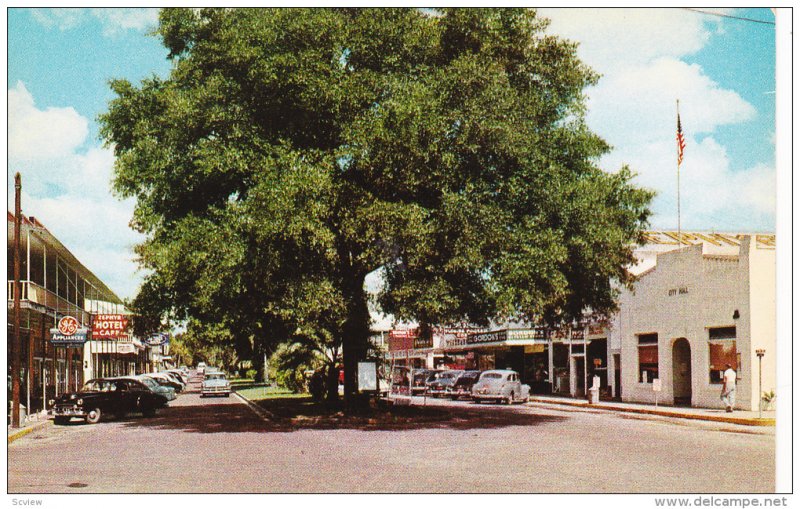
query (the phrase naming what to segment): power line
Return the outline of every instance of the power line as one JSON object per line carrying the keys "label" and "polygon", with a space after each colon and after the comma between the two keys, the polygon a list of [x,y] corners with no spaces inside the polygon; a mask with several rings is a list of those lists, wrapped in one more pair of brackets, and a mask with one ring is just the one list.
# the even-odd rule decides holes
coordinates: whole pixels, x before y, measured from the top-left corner
{"label": "power line", "polygon": [[775,22],[754,19],[752,18],[741,17],[724,14],[717,12],[701,10],[701,9],[688,8],[684,8],[685,10],[704,14],[733,19],[752,22],[762,24],[773,25],[774,27]]}

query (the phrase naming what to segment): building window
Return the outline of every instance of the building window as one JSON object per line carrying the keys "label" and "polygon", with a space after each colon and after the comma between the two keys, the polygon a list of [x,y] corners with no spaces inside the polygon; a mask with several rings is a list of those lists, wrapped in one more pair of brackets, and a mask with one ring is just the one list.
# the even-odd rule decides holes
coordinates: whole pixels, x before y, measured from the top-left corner
{"label": "building window", "polygon": [[723,374],[726,369],[726,364],[731,364],[732,368],[738,371],[737,355],[736,350],[736,327],[719,327],[715,328],[709,328],[709,379],[711,384],[721,384]]}
{"label": "building window", "polygon": [[638,340],[639,358],[639,365],[638,374],[640,383],[651,383],[654,379],[658,378],[658,335],[655,333],[637,335]]}

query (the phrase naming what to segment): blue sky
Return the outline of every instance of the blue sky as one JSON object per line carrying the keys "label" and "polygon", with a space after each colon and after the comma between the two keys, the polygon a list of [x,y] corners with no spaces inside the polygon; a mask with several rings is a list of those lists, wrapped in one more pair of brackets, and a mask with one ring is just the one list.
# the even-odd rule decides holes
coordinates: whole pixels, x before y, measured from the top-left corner
{"label": "blue sky", "polygon": [[[673,229],[677,225],[675,199],[675,99],[681,100],[681,119],[688,142],[681,171],[682,225],[684,229],[746,232],[775,230],[775,34],[773,26],[676,9],[542,9],[542,14],[553,19],[549,32],[579,42],[579,56],[604,76],[598,85],[587,91],[589,125],[615,147],[599,164],[612,172],[627,163],[639,174],[638,183],[657,191],[652,228]],[[9,190],[14,170],[23,174],[23,212],[39,217],[82,261],[122,297],[133,297],[140,281],[130,247],[142,239],[126,227],[134,204],[117,200],[108,189],[114,157],[97,138],[96,118],[113,97],[106,83],[112,78],[126,78],[134,82],[152,74],[168,76],[170,65],[157,38],[145,35],[156,23],[155,11],[138,9],[15,9],[8,9],[8,121]],[[775,19],[770,9],[712,10],[771,22]]]}

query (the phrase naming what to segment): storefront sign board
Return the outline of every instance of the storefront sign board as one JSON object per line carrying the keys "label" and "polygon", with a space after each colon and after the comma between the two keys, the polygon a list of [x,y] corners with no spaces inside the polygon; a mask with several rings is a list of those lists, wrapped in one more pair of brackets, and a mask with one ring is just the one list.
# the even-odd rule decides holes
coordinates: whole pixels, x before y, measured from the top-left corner
{"label": "storefront sign board", "polygon": [[98,314],[93,316],[92,323],[92,334],[93,338],[97,339],[116,338],[124,334],[128,324],[128,319],[126,315],[118,314]]}

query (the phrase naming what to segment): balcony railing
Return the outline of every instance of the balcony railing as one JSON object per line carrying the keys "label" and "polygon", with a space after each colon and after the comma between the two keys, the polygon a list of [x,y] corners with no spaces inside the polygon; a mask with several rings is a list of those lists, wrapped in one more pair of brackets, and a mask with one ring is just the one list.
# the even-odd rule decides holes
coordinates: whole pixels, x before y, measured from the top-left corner
{"label": "balcony railing", "polygon": [[[20,281],[21,287],[21,301],[34,303],[40,305],[64,315],[69,315],[74,317],[79,320],[81,324],[88,327],[91,321],[91,315],[83,308],[72,303],[39,285],[31,281]],[[14,281],[7,281],[7,298],[10,303],[14,298]]]}

